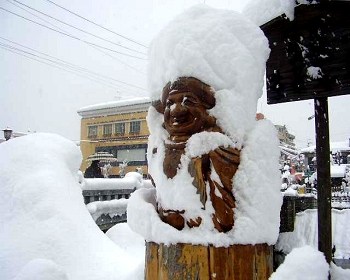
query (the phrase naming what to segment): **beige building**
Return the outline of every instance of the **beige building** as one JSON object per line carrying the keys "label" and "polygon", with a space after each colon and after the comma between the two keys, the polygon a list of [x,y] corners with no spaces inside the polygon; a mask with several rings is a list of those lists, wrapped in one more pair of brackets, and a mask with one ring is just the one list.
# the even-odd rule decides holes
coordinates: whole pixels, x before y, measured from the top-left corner
{"label": "beige building", "polygon": [[143,174],[147,175],[147,162],[146,155],[149,132],[146,121],[146,117],[151,101],[147,98],[136,98],[132,99],[93,105],[79,109],[78,114],[82,117],[81,122],[81,135],[80,146],[84,160],[80,169],[84,172],[90,163],[86,161],[87,157],[97,152],[108,152],[112,154],[117,158],[116,162],[111,163],[112,167],[110,173],[112,177],[118,177],[121,170],[121,165],[126,163],[125,172],[135,171],[141,167]]}
{"label": "beige building", "polygon": [[294,147],[295,146],[294,139],[295,141],[295,137],[293,134],[289,133],[285,125],[275,125],[276,130],[277,128],[278,136],[280,143],[285,145]]}

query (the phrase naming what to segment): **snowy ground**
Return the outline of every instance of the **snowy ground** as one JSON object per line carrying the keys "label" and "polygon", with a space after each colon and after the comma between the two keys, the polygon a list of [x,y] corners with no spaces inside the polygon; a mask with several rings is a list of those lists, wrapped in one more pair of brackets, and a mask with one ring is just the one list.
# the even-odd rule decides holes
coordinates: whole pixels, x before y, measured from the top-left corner
{"label": "snowy ground", "polygon": [[[0,198],[0,280],[78,280],[85,279],[92,280],[109,279],[113,280],[128,279],[143,280],[144,258],[145,247],[143,238],[131,231],[127,224],[119,224],[108,231],[106,235],[101,232],[94,222],[84,204],[78,176],[77,176],[81,158],[79,148],[72,142],[56,135],[39,133],[11,140],[0,145],[0,184],[2,188],[2,194]],[[302,279],[290,277],[301,269],[297,262],[312,263],[314,267],[319,267],[318,271],[309,270],[319,276],[324,275],[328,268],[320,254],[315,249],[306,248],[295,252],[288,257],[292,261],[286,263],[288,267],[275,274],[272,279]],[[332,269],[333,279],[350,279],[350,272],[336,267]],[[286,270],[289,274],[289,278],[282,278]],[[303,279],[327,279],[320,276],[319,278],[301,278]]]}

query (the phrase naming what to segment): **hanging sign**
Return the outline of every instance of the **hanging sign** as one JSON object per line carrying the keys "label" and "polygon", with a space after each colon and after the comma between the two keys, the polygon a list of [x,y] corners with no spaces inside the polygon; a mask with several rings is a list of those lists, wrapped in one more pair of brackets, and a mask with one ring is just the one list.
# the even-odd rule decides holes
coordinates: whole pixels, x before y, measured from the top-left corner
{"label": "hanging sign", "polygon": [[267,63],[266,75],[267,87],[267,103],[272,104],[324,97],[350,94],[350,1],[328,1],[322,4],[308,5],[300,5],[295,8],[295,19],[291,22],[284,14],[261,26],[269,41],[271,53]]}

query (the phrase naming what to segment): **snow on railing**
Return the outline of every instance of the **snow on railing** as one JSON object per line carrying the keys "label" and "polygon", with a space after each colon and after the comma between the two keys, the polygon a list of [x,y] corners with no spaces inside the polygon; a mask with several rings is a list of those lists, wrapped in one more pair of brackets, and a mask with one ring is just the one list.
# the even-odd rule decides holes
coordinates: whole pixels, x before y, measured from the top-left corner
{"label": "snow on railing", "polygon": [[91,178],[93,179],[82,178],[81,183],[82,193],[84,197],[84,201],[89,212],[99,227],[105,231],[117,223],[121,222],[125,222],[127,218],[126,211],[129,197],[136,189],[145,188],[152,188],[153,186],[150,180],[144,180],[140,174],[136,172],[131,172],[126,174],[124,178]]}

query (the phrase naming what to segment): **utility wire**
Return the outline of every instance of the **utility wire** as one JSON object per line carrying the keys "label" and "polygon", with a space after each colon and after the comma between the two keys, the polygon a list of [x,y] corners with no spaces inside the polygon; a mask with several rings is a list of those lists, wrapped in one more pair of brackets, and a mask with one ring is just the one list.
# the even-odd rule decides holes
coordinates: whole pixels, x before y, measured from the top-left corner
{"label": "utility wire", "polygon": [[[15,0],[11,0],[34,11],[52,19],[61,23],[77,30],[84,33],[94,37],[120,47],[140,54],[147,55],[143,52],[141,52],[128,47],[122,45],[104,38],[89,32],[70,24],[63,21],[47,14],[36,9],[19,1]],[[5,0],[11,3],[11,4],[13,3],[9,0]]]}
{"label": "utility wire", "polygon": [[89,22],[90,23],[114,34],[125,39],[143,47],[147,48],[148,47],[144,45],[131,39],[116,32],[103,26],[92,21],[62,6],[61,6],[50,0],[44,0],[68,12],[84,20]]}
{"label": "utility wire", "polygon": [[[145,73],[133,66],[129,65],[129,64],[102,50],[97,47],[91,45],[85,42],[84,43],[90,47],[94,48],[96,51],[100,52],[109,57],[117,61],[127,67],[143,75],[143,76],[147,75]],[[10,3],[15,6],[22,10],[23,10],[28,13],[54,27],[68,34],[70,34],[58,26],[53,24],[49,21],[46,20],[34,13],[26,9],[15,3],[9,2]],[[6,0],[8,1],[10,0]]]}
{"label": "utility wire", "polygon": [[52,28],[40,23],[25,17],[13,12],[6,9],[2,7],[0,7],[0,9],[5,11],[16,16],[24,19],[38,25],[53,31],[71,38],[79,41],[84,42],[90,45],[91,45],[107,50],[126,56],[142,60],[146,60],[147,59],[120,52],[113,49],[107,48],[97,44],[84,40],[75,36],[69,34]]}
{"label": "utility wire", "polygon": [[131,69],[132,69],[140,74],[142,74],[144,77],[146,74],[147,73],[143,72],[135,67],[130,65],[106,52],[97,48],[98,47],[90,46],[91,47],[107,56],[108,56],[113,59],[117,61],[127,67]]}
{"label": "utility wire", "polygon": [[10,45],[6,44],[0,42],[0,45],[2,45],[17,51],[23,52],[24,53],[50,62],[55,64],[59,64],[61,66],[67,67],[76,71],[81,71],[88,74],[96,76],[103,79],[111,81],[120,83],[130,87],[136,88],[145,91],[145,89],[122,81],[100,74],[90,70],[71,63],[66,61],[47,54],[36,50],[32,48],[23,45],[12,41],[2,37],[0,37],[2,39],[12,43],[31,50],[38,53],[43,55],[54,59],[54,60],[43,57],[40,56],[24,50],[19,49]]}
{"label": "utility wire", "polygon": [[110,82],[86,75],[85,73],[83,74],[78,72],[78,73],[74,70],[70,70],[63,68],[60,66],[43,61],[27,55],[17,51],[8,47],[2,46],[4,45],[0,43],[0,48],[4,49],[8,51],[27,58],[38,62],[44,64],[69,73],[79,76],[83,78],[88,79],[99,84],[109,87],[117,91],[117,94],[120,90],[123,92],[134,95],[135,93],[133,92],[128,91],[130,90],[120,88],[120,86]]}
{"label": "utility wire", "polygon": [[64,32],[66,31],[61,28],[51,23],[50,21],[46,20],[45,19],[30,11],[26,9],[15,3],[8,1],[10,0],[5,0],[7,1],[11,4],[24,11],[27,13],[28,13],[37,18],[38,18],[44,22],[62,31],[63,32]]}
{"label": "utility wire", "polygon": [[110,87],[116,90],[118,90],[118,88],[114,85],[112,85],[103,81],[103,82],[100,81],[96,79],[88,77],[88,76],[77,73],[70,70],[65,69],[56,65],[50,64],[52,63],[47,63],[38,59],[34,58],[19,52],[11,49],[0,44],[0,48],[1,48],[5,50],[16,54],[27,58],[38,62],[44,64],[45,64],[58,69],[64,71],[75,74],[75,75],[88,79],[97,83],[102,84],[106,86]]}

